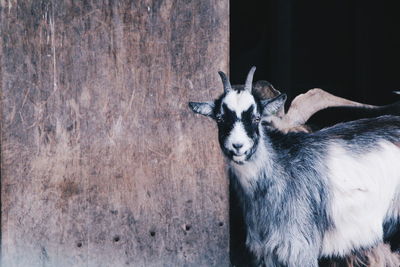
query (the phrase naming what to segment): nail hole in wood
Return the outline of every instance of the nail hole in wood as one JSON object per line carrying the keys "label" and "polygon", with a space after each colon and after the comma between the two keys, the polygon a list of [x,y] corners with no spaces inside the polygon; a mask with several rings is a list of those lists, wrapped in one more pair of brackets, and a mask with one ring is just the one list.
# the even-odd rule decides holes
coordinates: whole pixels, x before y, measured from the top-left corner
{"label": "nail hole in wood", "polygon": [[186,231],[190,231],[191,229],[191,225],[185,225],[185,229]]}
{"label": "nail hole in wood", "polygon": [[114,242],[119,242],[120,241],[120,237],[119,236],[115,236],[113,239]]}
{"label": "nail hole in wood", "polygon": [[154,231],[150,231],[150,234],[153,238],[156,234],[156,232]]}
{"label": "nail hole in wood", "polygon": [[82,243],[80,242],[78,242],[77,245],[78,248],[82,247]]}
{"label": "nail hole in wood", "polygon": [[223,222],[219,222],[218,226],[219,225],[221,227],[225,224]]}

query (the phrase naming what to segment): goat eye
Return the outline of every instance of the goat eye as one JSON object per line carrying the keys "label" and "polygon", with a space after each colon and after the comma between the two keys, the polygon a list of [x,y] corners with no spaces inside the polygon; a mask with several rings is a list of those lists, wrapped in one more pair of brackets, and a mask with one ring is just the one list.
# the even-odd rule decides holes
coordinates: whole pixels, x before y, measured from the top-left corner
{"label": "goat eye", "polygon": [[258,116],[253,116],[252,121],[254,123],[259,123],[261,119],[261,117],[257,115]]}
{"label": "goat eye", "polygon": [[216,118],[217,123],[219,123],[223,122],[223,117],[221,115],[217,115]]}

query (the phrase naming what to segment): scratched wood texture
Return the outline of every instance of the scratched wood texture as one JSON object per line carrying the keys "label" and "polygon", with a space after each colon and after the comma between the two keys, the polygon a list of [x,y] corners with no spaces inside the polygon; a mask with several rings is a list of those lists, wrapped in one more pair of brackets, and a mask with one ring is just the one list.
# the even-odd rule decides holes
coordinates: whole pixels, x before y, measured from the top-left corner
{"label": "scratched wood texture", "polygon": [[217,96],[222,90],[217,70],[228,70],[229,12],[229,0],[125,1],[89,1],[0,0],[1,55],[0,73],[1,91],[1,264],[7,266],[229,266],[228,186],[214,124],[208,119],[196,117],[187,107],[188,100],[207,100]]}

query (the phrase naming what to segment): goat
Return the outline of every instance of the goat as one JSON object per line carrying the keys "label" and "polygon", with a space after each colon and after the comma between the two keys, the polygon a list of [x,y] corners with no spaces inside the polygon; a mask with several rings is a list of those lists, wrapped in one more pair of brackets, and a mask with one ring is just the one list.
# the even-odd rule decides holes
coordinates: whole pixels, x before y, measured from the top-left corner
{"label": "goat", "polygon": [[247,229],[247,237],[246,244],[256,257],[258,265],[271,267],[276,266],[295,266],[314,267],[318,266],[318,259],[322,257],[345,256],[353,250],[368,249],[383,240],[383,228],[398,223],[400,212],[399,205],[400,163],[400,117],[388,116],[345,123],[313,133],[283,133],[267,124],[261,124],[262,117],[271,116],[281,110],[286,99],[286,94],[281,94],[271,99],[262,100],[259,95],[252,93],[252,83],[255,67],[248,74],[244,88],[233,88],[223,71],[219,73],[224,86],[224,92],[217,100],[205,102],[190,102],[189,106],[195,112],[212,118],[217,121],[219,142],[224,155],[228,158],[231,181],[240,197]]}

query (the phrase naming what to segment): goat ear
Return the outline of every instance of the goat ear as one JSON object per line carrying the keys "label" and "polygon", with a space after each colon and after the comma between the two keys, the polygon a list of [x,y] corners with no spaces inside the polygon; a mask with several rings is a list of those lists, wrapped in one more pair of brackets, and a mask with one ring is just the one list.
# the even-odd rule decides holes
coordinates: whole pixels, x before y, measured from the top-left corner
{"label": "goat ear", "polygon": [[267,116],[279,113],[284,109],[284,105],[286,101],[287,97],[287,95],[285,94],[281,94],[271,99],[263,100],[261,101],[263,108],[263,116]]}
{"label": "goat ear", "polygon": [[214,107],[215,106],[214,101],[209,101],[207,102],[189,102],[189,106],[192,110],[193,112],[206,116],[213,117],[213,113]]}
{"label": "goat ear", "polygon": [[270,99],[281,94],[281,92],[274,88],[274,86],[269,82],[265,80],[260,80],[253,84],[253,94],[259,95],[258,96],[262,99]]}

